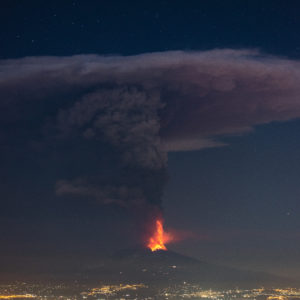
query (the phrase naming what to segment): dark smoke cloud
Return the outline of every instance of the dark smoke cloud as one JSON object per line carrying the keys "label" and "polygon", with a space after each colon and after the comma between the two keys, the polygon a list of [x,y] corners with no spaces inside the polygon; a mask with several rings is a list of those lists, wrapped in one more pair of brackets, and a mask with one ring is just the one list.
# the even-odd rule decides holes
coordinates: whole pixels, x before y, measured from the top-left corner
{"label": "dark smoke cloud", "polygon": [[[67,57],[31,57],[13,60],[1,60],[0,65],[0,141],[2,156],[6,163],[25,153],[39,157],[47,166],[47,170],[54,168],[56,194],[65,197],[74,196],[85,199],[94,199],[105,204],[142,206],[146,204],[160,205],[163,189],[166,179],[167,152],[197,150],[204,148],[223,146],[219,138],[228,135],[239,135],[249,131],[256,125],[277,121],[285,121],[300,117],[300,62],[266,55],[253,50],[232,50],[228,49],[202,52],[183,52],[179,51],[145,54],[130,57],[86,55]],[[72,162],[66,167],[66,161]]]}

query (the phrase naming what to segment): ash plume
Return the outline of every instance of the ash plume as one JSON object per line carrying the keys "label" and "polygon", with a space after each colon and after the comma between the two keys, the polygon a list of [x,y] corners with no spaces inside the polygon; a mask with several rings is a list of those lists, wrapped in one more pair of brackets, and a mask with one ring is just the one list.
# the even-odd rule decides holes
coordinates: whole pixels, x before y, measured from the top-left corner
{"label": "ash plume", "polygon": [[68,57],[30,57],[0,61],[0,148],[3,165],[2,174],[11,167],[10,161],[16,163],[26,156],[43,165],[43,170],[51,174],[56,196],[96,201],[100,203],[132,207],[160,207],[163,191],[167,176],[167,153],[171,151],[187,151],[224,146],[222,136],[239,135],[253,130],[254,126],[275,121],[285,121],[300,118],[300,65],[298,61],[266,55],[254,50],[219,49],[201,52],[190,52],[174,51],[127,56],[80,55]]}

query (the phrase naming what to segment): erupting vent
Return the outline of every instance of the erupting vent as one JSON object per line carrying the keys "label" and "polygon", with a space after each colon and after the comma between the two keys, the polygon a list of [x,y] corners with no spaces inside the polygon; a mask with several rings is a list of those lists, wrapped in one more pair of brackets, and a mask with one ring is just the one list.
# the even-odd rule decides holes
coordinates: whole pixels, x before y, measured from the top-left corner
{"label": "erupting vent", "polygon": [[171,235],[165,232],[164,233],[163,225],[163,221],[161,220],[156,220],[155,224],[155,228],[153,233],[151,237],[150,237],[147,245],[151,250],[152,251],[163,250],[167,250],[166,246],[164,245],[167,243],[171,240]]}

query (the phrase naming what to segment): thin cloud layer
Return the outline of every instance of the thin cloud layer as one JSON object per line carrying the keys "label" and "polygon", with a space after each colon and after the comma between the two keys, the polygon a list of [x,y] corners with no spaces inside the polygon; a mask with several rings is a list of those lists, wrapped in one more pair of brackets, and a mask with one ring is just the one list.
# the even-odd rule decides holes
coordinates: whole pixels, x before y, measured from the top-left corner
{"label": "thin cloud layer", "polygon": [[0,61],[0,140],[3,156],[13,160],[18,151],[43,153],[43,160],[48,163],[55,157],[62,162],[69,156],[81,161],[69,173],[64,171],[57,174],[56,194],[61,196],[68,195],[93,198],[102,203],[130,204],[143,203],[160,204],[166,178],[167,152],[196,150],[224,145],[218,138],[228,135],[239,135],[252,130],[256,125],[279,121],[286,121],[300,117],[300,62],[261,54],[253,50],[236,50],[227,49],[201,52],[187,52],[175,51],[144,54],[130,57],[114,56],[82,55],[69,57],[32,57]]}

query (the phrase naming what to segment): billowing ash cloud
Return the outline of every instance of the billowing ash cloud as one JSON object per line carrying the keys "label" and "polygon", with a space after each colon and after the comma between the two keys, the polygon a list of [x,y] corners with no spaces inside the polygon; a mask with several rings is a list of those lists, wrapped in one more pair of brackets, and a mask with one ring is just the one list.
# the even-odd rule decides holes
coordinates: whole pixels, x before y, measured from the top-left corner
{"label": "billowing ash cloud", "polygon": [[9,161],[24,152],[39,158],[55,176],[55,189],[58,196],[94,199],[105,204],[113,203],[124,206],[160,205],[163,189],[166,179],[167,152],[195,150],[223,145],[219,138],[226,135],[239,135],[252,129],[255,125],[288,120],[300,117],[300,62],[264,55],[252,50],[232,50],[228,49],[202,52],[184,52],[178,51],[144,54],[131,57],[86,55],[67,57],[32,57],[0,61],[0,138],[2,157]]}

